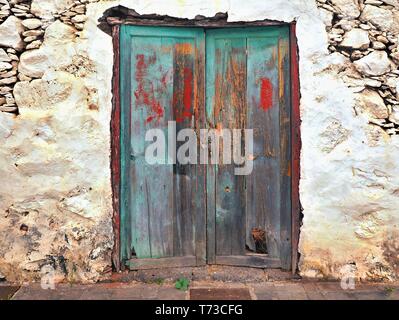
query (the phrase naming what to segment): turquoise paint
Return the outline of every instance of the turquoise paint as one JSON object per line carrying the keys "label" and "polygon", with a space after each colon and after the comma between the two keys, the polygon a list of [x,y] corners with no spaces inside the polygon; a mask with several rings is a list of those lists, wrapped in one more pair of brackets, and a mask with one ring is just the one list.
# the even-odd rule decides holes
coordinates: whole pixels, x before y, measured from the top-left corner
{"label": "turquoise paint", "polygon": [[[273,84],[274,88],[278,88],[279,82],[279,74],[284,73],[285,85],[289,84],[289,59],[285,60],[284,70],[279,70],[278,54],[279,50],[279,41],[283,39],[288,40],[289,34],[289,28],[285,27],[270,27],[219,29],[206,30],[206,109],[207,121],[210,127],[228,127],[229,120],[234,123],[234,119],[239,113],[236,106],[223,103],[223,109],[230,108],[219,113],[218,119],[215,115],[215,74],[223,74],[222,79],[226,80],[226,66],[229,62],[230,54],[234,48],[236,56],[243,46],[246,51],[245,59],[247,74],[246,87],[247,112],[246,127],[255,129],[251,123],[251,116],[259,104],[261,78],[268,78]],[[217,166],[207,166],[207,193],[210,198],[208,202],[208,241],[215,236],[217,240],[208,245],[208,262],[213,263],[217,260],[217,255],[236,255],[245,250],[244,245],[235,243],[235,237],[241,236],[237,229],[237,224],[243,223],[240,217],[236,216],[241,210],[246,211],[246,215],[257,216],[256,205],[251,209],[247,202],[245,209],[238,209],[242,204],[237,200],[242,192],[242,181],[232,174],[229,168]],[[276,144],[276,152],[272,157],[262,154],[254,161],[256,168],[250,179],[263,179],[263,184],[267,184],[266,180],[273,181],[273,185],[267,185],[264,196],[267,200],[267,211],[274,211],[262,217],[255,225],[267,230],[270,257],[280,259],[280,250],[281,234],[290,223],[285,212],[289,212],[288,206],[284,207],[285,213],[281,212],[280,202],[289,200],[290,190],[288,184],[283,185],[286,189],[282,191],[280,172],[280,112],[279,89],[273,92],[273,107],[266,113],[262,110],[255,118],[265,119],[263,125],[258,122],[255,126],[272,126],[271,134],[265,141]],[[252,238],[251,229],[247,228],[245,236],[248,244]],[[255,152],[265,148],[263,139],[255,148]],[[245,187],[247,199],[251,194],[246,188],[247,181]],[[264,178],[265,169],[269,174],[269,179]],[[221,54],[218,58],[216,53],[219,48]],[[230,193],[225,191],[226,186],[230,187]],[[281,223],[284,223],[284,229],[281,229]],[[256,202],[256,197],[250,200]],[[286,194],[281,198],[281,193]],[[273,224],[273,228],[268,227]]]}
{"label": "turquoise paint", "polygon": [[[145,141],[145,134],[148,129],[157,128],[163,130],[166,136],[168,121],[173,120],[172,103],[173,99],[174,45],[181,43],[188,43],[193,47],[192,55],[197,54],[195,48],[200,48],[204,32],[200,29],[193,29],[161,27],[121,26],[121,60],[121,151],[122,155],[121,168],[121,241],[122,260],[130,259],[133,249],[137,258],[161,258],[174,256],[174,236],[176,232],[174,222],[174,185],[179,182],[175,178],[173,165],[148,165],[145,160],[145,147],[150,143]],[[164,162],[168,162],[167,155]]]}
{"label": "turquoise paint", "polygon": [[[279,39],[288,39],[289,33],[288,27],[267,27],[220,29],[205,30],[201,28],[189,28],[122,26],[120,39],[121,59],[121,173],[121,256],[123,261],[130,259],[133,247],[138,258],[157,258],[174,256],[175,245],[173,245],[175,234],[180,227],[175,225],[173,211],[168,212],[171,194],[162,190],[173,190],[174,183],[178,182],[180,178],[172,182],[173,166],[147,166],[144,160],[144,134],[146,129],[156,127],[166,131],[168,120],[173,119],[171,107],[168,103],[173,97],[173,86],[169,84],[162,94],[158,94],[162,73],[173,67],[173,56],[170,47],[179,42],[192,42],[206,57],[205,103],[200,105],[205,107],[206,124],[210,128],[214,128],[217,122],[214,116],[213,104],[214,98],[214,83],[211,77],[220,66],[216,63],[214,52],[217,47],[222,47],[227,42],[230,49],[242,47],[244,43],[250,53],[252,48],[262,48],[262,46],[274,46]],[[135,77],[137,61],[136,56],[140,53],[148,57],[155,53],[157,57],[156,62],[149,67],[148,71],[155,86],[154,91],[157,100],[164,104],[164,114],[158,120],[146,123],[146,119],[151,116],[146,106],[140,104],[136,105],[134,93],[139,88]],[[223,192],[224,185],[231,185],[231,190],[235,191],[235,178],[230,176],[224,177],[222,187],[218,187],[215,179],[218,167],[207,166],[207,206],[208,210],[207,221],[207,241],[208,263],[214,263],[216,253],[215,246],[216,216],[225,218],[226,213],[222,210],[217,211],[215,194]],[[249,71],[254,72],[260,67],[255,63],[257,59],[269,59],[262,49],[252,55],[253,64],[248,64]],[[289,60],[284,62],[286,82],[289,84],[288,76]],[[163,238],[165,234],[162,228],[167,227],[171,224],[169,237]],[[163,222],[155,227],[150,225],[152,219]],[[140,183],[131,185],[133,174]],[[276,74],[271,74],[272,82],[276,81]],[[251,90],[256,90],[249,88],[247,93],[252,95]],[[203,44],[206,35],[206,50]],[[206,210],[203,204],[199,211]],[[276,222],[277,231],[281,224]],[[232,109],[231,118],[236,114]],[[198,244],[193,238],[193,246]],[[204,257],[200,257],[197,261],[203,261]],[[252,82],[249,77],[246,82]],[[195,201],[201,202],[196,197]],[[205,245],[203,240],[200,245]],[[197,220],[201,225],[201,219]]]}

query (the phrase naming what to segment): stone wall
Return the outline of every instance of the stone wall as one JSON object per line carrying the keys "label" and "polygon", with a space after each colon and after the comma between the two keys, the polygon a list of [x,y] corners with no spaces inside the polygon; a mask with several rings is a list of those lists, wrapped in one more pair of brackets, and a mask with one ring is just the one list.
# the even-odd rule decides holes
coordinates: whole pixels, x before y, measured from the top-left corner
{"label": "stone wall", "polygon": [[250,0],[244,7],[241,0],[124,0],[118,1],[92,0],[34,0],[30,1],[0,0],[0,151],[0,273],[12,281],[39,279],[44,266],[53,266],[59,279],[71,281],[95,281],[109,276],[113,243],[110,168],[110,137],[111,91],[113,55],[111,37],[98,29],[98,20],[108,8],[119,5],[134,9],[141,14],[162,14],[193,19],[196,15],[213,16],[218,12],[227,12],[231,21],[251,21],[269,19],[287,22],[297,21],[301,95],[302,144],[300,195],[303,208],[303,223],[300,241],[300,271],[303,276],[339,278],[350,271],[358,278],[390,281],[398,276],[399,222],[399,174],[398,69],[399,2],[395,0],[279,0],[272,1]]}
{"label": "stone wall", "polygon": [[[102,48],[91,48],[92,42],[82,34],[87,3],[95,1],[82,0],[32,1],[2,0],[1,11],[3,22],[0,26],[0,48],[1,70],[0,91],[2,95],[0,119],[0,229],[0,271],[9,281],[21,281],[27,279],[39,279],[46,266],[54,268],[57,280],[80,281],[93,281],[106,277],[111,270],[111,250],[113,246],[111,194],[109,160],[110,153],[109,138],[109,124],[111,108],[111,76],[104,68],[112,67],[112,59],[101,59]],[[105,67],[95,65],[88,55],[91,49],[96,59],[104,63]],[[104,46],[112,46],[111,40],[104,34]]]}
{"label": "stone wall", "polygon": [[56,19],[58,19],[67,25],[74,27],[76,31],[82,30],[86,18],[85,14],[86,8],[86,4],[90,2],[89,0],[74,1],[69,0],[61,1],[54,1],[53,3],[42,5],[39,1],[25,0],[2,0],[0,3],[0,23],[1,21],[0,33],[0,111],[18,114],[18,107],[15,100],[14,93],[14,87],[16,82],[21,81],[30,81],[36,78],[41,78],[42,74],[29,68],[32,59],[40,59],[40,57],[34,56],[29,51],[40,48],[43,43],[43,37],[45,29]]}
{"label": "stone wall", "polygon": [[399,62],[398,40],[399,28],[399,2],[394,0],[329,0],[318,0],[318,6],[321,11],[325,21],[330,43],[329,50],[342,60],[342,69],[340,73],[344,81],[356,94],[357,105],[355,107],[356,114],[365,113],[369,118],[370,123],[381,128],[390,135],[399,134],[399,84],[398,80],[399,74],[398,66]]}

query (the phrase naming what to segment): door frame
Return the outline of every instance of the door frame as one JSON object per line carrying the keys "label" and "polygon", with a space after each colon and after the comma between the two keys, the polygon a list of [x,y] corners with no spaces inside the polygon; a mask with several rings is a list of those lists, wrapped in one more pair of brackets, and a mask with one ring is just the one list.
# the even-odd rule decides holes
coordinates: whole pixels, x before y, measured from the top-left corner
{"label": "door frame", "polygon": [[112,107],[110,127],[111,135],[111,173],[112,195],[113,214],[112,218],[114,235],[114,244],[112,252],[112,261],[114,271],[124,270],[125,267],[121,260],[121,221],[120,217],[121,169],[121,148],[120,144],[121,134],[121,111],[120,88],[120,27],[122,24],[155,26],[191,26],[195,25],[202,28],[260,26],[283,25],[289,25],[290,33],[290,51],[291,63],[290,67],[291,85],[291,252],[291,271],[294,275],[297,270],[299,257],[298,248],[301,218],[301,206],[299,196],[300,164],[301,143],[300,124],[301,126],[300,113],[300,96],[298,54],[298,49],[296,33],[296,23],[294,22],[289,24],[272,21],[260,21],[244,23],[229,23],[225,20],[216,23],[211,20],[207,22],[196,22],[192,20],[182,19],[178,19],[174,22],[160,20],[138,19],[124,19],[107,17],[107,22],[111,27],[111,33],[114,53],[112,87]]}

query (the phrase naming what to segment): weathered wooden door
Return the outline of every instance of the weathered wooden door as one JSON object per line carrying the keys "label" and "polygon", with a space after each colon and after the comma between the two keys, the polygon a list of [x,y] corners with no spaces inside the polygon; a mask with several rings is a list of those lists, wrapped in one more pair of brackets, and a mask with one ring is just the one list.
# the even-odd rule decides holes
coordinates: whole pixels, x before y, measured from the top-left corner
{"label": "weathered wooden door", "polygon": [[208,166],[207,194],[208,198],[208,241],[207,246],[208,262],[213,263],[260,267],[282,267],[288,270],[291,266],[291,214],[290,141],[290,88],[289,33],[288,27],[261,27],[255,28],[221,29],[206,31],[206,110],[208,122],[215,128],[226,128],[253,129],[253,154],[249,155],[253,161],[253,172],[248,175],[236,175],[234,171],[236,164],[219,164],[213,167]]}
{"label": "weathered wooden door", "polygon": [[145,158],[146,134],[149,129],[163,130],[168,148],[173,141],[168,140],[168,121],[175,121],[177,133],[184,128],[192,128],[197,131],[204,126],[203,90],[204,76],[203,72],[204,60],[204,31],[199,29],[122,26],[121,31],[121,96],[122,114],[121,133],[122,175],[121,179],[122,211],[122,258],[132,268],[145,268],[153,266],[190,266],[204,264],[206,260],[205,250],[206,224],[205,166],[173,164],[173,153],[166,152],[165,164],[148,164]]}
{"label": "weathered wooden door", "polygon": [[[208,263],[263,267],[281,267],[289,269],[291,257],[290,115],[289,27],[269,27],[216,29],[122,26],[120,47],[121,53],[121,173],[121,257],[131,269],[168,266],[190,266]],[[199,129],[253,129],[254,142],[252,174],[236,175],[234,170],[238,165],[220,163],[216,165],[149,164],[144,160],[146,132],[150,129],[161,129],[168,138],[168,121],[176,121],[176,131],[185,128],[193,128],[200,138]],[[164,161],[170,164],[169,152]]]}

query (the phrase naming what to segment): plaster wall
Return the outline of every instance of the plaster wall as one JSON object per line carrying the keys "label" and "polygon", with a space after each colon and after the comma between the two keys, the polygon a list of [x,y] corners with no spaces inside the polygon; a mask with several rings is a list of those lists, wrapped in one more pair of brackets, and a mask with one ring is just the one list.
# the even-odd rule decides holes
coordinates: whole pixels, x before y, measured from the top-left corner
{"label": "plaster wall", "polygon": [[[48,265],[55,268],[58,280],[90,282],[109,277],[111,268],[111,250],[113,246],[110,165],[110,118],[111,114],[113,53],[111,37],[97,28],[98,20],[108,8],[120,5],[136,10],[140,14],[161,14],[192,19],[197,15],[213,16],[218,12],[228,12],[228,21],[251,21],[269,19],[287,22],[296,21],[299,53],[302,135],[300,198],[303,208],[303,224],[300,237],[300,274],[309,277],[340,277],[350,272],[360,279],[391,280],[398,276],[399,222],[399,152],[398,120],[396,111],[398,74],[394,56],[399,30],[398,1],[387,0],[374,7],[385,11],[372,14],[362,1],[265,0],[247,0],[244,5],[240,0],[159,0],[102,1],[40,0],[26,1],[0,0],[0,45],[8,57],[14,57],[6,71],[15,70],[15,79],[0,84],[0,94],[6,94],[0,115],[0,273],[11,281],[40,279],[42,267]],[[363,23],[372,25],[375,29],[365,29],[366,34],[359,35],[342,46],[348,32]],[[375,49],[370,39],[377,38],[368,30],[376,30],[390,39],[385,48]],[[376,52],[380,55],[368,58],[367,64],[361,59]],[[391,16],[392,24],[385,23],[384,14]],[[13,36],[1,29],[15,30]],[[349,26],[343,27],[341,21],[349,21]],[[351,57],[355,50],[360,51],[357,57]],[[383,97],[386,88],[391,95]]]}

